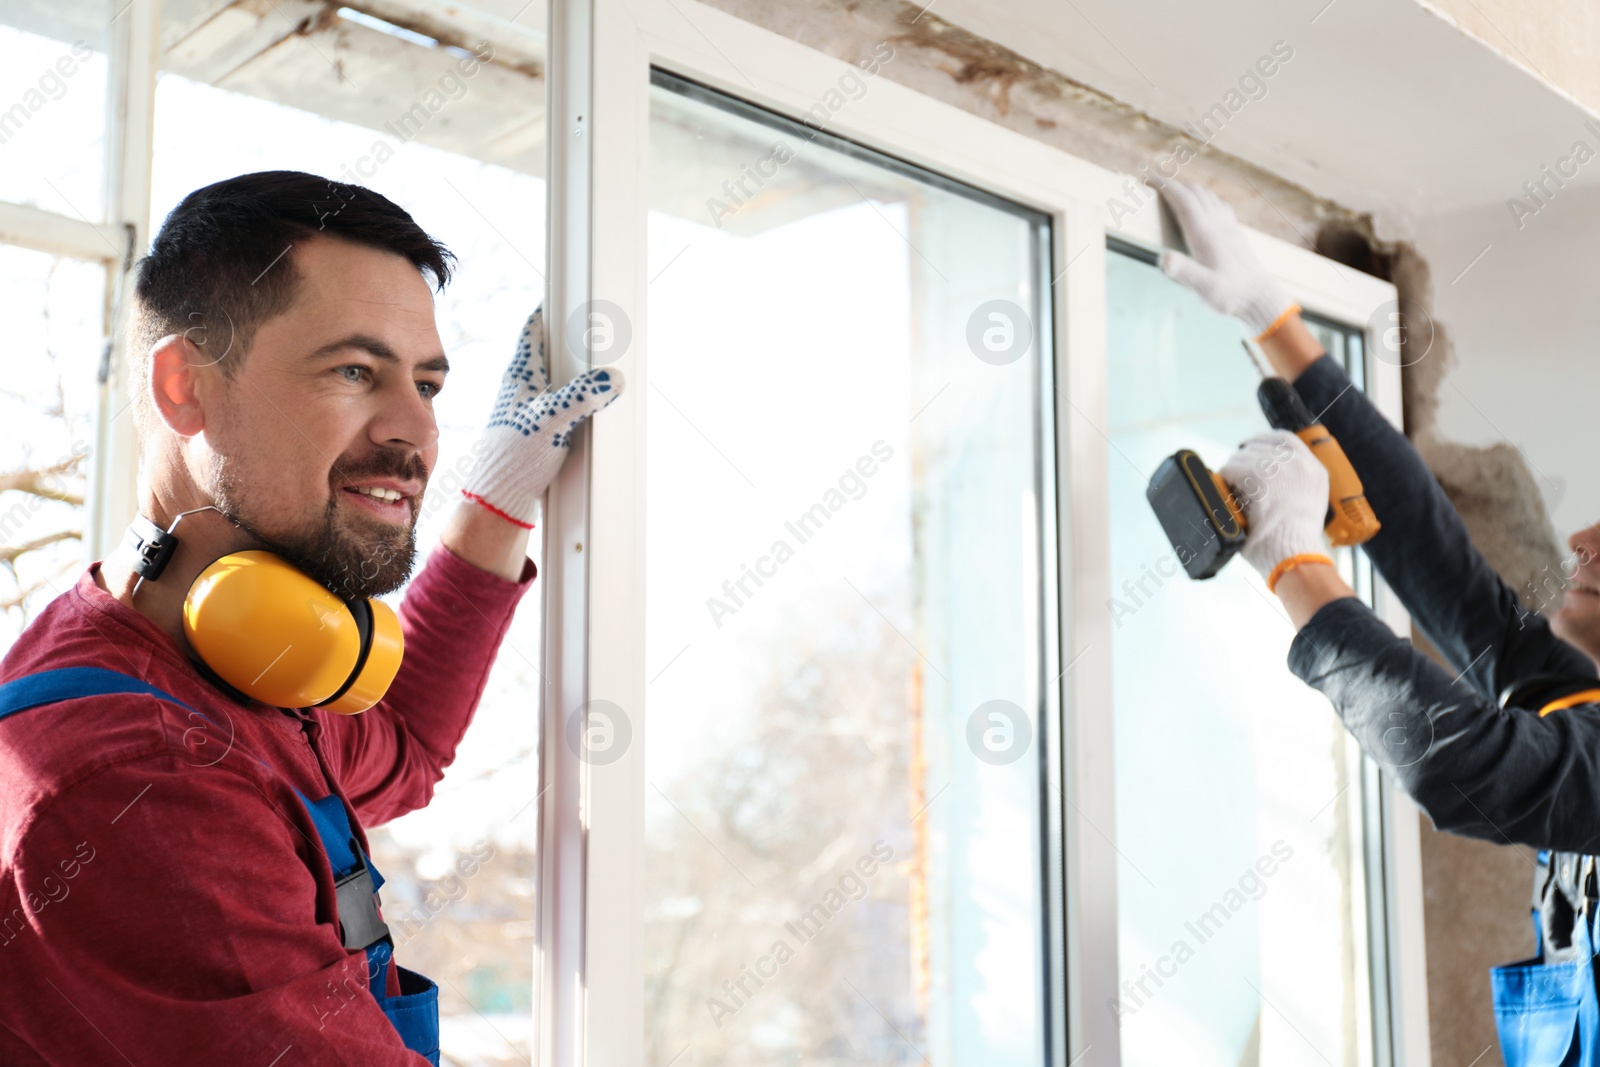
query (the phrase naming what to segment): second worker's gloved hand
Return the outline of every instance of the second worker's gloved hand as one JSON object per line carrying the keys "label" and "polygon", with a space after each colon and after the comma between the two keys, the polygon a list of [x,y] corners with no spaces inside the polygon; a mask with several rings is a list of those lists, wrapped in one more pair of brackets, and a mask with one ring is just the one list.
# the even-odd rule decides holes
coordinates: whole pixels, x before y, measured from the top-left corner
{"label": "second worker's gloved hand", "polygon": [[589,369],[558,389],[551,389],[541,304],[526,322],[514,357],[505,374],[489,421],[475,448],[479,457],[463,488],[463,495],[518,525],[531,529],[539,502],[568,454],[573,428],[620,396],[624,382],[619,372],[609,368]]}
{"label": "second worker's gloved hand", "polygon": [[1276,322],[1293,304],[1289,297],[1267,271],[1247,241],[1231,207],[1208,190],[1171,179],[1160,190],[1180,225],[1193,257],[1170,250],[1163,251],[1159,261],[1162,272],[1193,291],[1216,310],[1240,319],[1258,337]]}
{"label": "second worker's gloved hand", "polygon": [[1272,430],[1248,439],[1218,472],[1233,490],[1246,518],[1247,538],[1242,553],[1273,591],[1278,577],[1300,562],[1329,562],[1323,532],[1329,500],[1329,480],[1326,470],[1300,438],[1287,430]]}

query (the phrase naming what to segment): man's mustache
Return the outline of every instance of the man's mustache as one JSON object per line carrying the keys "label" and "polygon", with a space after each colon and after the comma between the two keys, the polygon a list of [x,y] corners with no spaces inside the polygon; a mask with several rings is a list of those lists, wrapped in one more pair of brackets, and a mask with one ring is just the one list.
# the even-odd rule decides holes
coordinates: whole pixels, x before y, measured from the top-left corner
{"label": "man's mustache", "polygon": [[350,463],[341,459],[333,465],[330,475],[335,482],[348,482],[367,477],[390,477],[406,480],[418,480],[425,488],[431,471],[419,454],[414,454],[408,459],[392,452],[369,457],[358,463]]}

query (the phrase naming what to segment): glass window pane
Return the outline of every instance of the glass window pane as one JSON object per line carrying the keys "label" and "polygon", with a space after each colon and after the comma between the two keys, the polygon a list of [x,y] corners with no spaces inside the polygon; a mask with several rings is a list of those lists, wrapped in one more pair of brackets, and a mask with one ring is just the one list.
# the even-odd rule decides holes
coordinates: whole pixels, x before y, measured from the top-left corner
{"label": "glass window pane", "polygon": [[[323,114],[270,100],[271,78],[249,83],[247,95],[167,72],[158,80],[151,218],[156,227],[187,193],[218,180],[259,170],[294,169],[367,186],[394,200],[459,257],[453,282],[434,300],[437,326],[452,369],[435,405],[441,443],[418,525],[419,567],[461,497],[458,491],[526,318],[543,298],[544,188],[542,177],[542,79],[513,72],[517,90],[491,93],[483,87],[506,74],[484,64],[441,99],[427,126],[452,130],[454,151],[407,124],[393,130],[327,117],[352,112],[355,88],[321,85]],[[368,832],[375,862],[387,880],[382,895],[385,916],[397,934],[397,960],[439,982],[444,1062],[482,1067],[527,1063],[531,1054],[537,823],[540,601],[537,588],[519,605],[473,721],[429,806]],[[389,36],[354,23],[347,36],[323,35],[298,45],[302,61],[319,63],[314,46],[336,61],[350,58],[342,49],[362,51],[362,88],[388,85],[387,122],[441,83],[439,48]],[[518,152],[489,144],[484,131],[520,129]],[[371,62],[373,35],[400,52],[383,63]],[[309,105],[319,97],[303,87],[284,94]],[[194,130],[207,130],[205,152],[194,151]],[[469,880],[457,877],[457,861],[477,871]],[[538,537],[528,551],[542,568]],[[521,116],[521,127],[505,117],[507,108]],[[384,598],[397,607],[405,590]]]}
{"label": "glass window pane", "polygon": [[646,822],[646,1062],[693,1064],[1037,1064],[1043,1060],[1041,761],[1040,415],[1047,222],[1040,216],[970,194],[658,75],[652,98],[645,613],[648,702]]}
{"label": "glass window pane", "polygon": [[8,327],[7,377],[0,387],[0,423],[7,427],[0,450],[0,535],[0,605],[5,608],[0,634],[1,656],[35,615],[75,581],[86,562],[83,549],[85,481],[94,444],[94,418],[99,391],[96,377],[104,348],[105,274],[102,266],[0,244],[0,313]]}
{"label": "glass window pane", "polygon": [[104,165],[107,53],[111,13],[110,0],[26,0],[0,8],[0,200],[26,204],[71,217],[100,221],[104,214]]}
{"label": "glass window pane", "polygon": [[[1359,758],[1327,701],[1283,667],[1294,629],[1242,557],[1204,583],[1188,579],[1144,496],[1150,473],[1178,448],[1191,448],[1214,468],[1245,438],[1267,428],[1254,396],[1260,377],[1241,347],[1242,326],[1214,312],[1144,259],[1114,252],[1109,256],[1108,321],[1113,648],[1117,811],[1120,996],[1102,1007],[1119,1018],[1125,1065],[1357,1064],[1371,1061]],[[1322,327],[1335,358],[1359,355],[1359,337]],[[1351,574],[1351,552],[1339,550],[1340,566]]]}

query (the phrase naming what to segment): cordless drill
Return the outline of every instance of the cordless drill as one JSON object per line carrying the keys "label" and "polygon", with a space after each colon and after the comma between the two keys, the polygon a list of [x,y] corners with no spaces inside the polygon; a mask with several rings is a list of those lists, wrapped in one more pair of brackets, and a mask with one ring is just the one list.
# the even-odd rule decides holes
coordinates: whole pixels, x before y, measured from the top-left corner
{"label": "cordless drill", "polygon": [[[1238,501],[1240,495],[1190,449],[1181,449],[1160,463],[1147,488],[1146,496],[1190,578],[1205,579],[1214,575],[1245,545],[1247,522]],[[1378,532],[1380,525],[1364,495],[1363,486],[1337,441],[1310,413],[1291,385],[1280,377],[1264,376],[1256,396],[1271,427],[1296,433],[1328,471],[1330,497],[1324,530],[1333,546],[1363,544]]]}

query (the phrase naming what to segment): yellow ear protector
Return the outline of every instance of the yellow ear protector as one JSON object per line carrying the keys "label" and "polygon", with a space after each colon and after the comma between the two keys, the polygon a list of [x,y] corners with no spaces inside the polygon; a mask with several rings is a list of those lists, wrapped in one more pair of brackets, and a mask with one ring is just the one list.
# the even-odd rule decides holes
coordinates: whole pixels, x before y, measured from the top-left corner
{"label": "yellow ear protector", "polygon": [[[383,697],[399,668],[405,646],[398,619],[388,604],[373,598],[342,599],[273,552],[248,550],[226,554],[204,568],[191,585],[182,608],[185,635],[206,668],[242,695],[270,705],[287,708],[325,707],[342,715],[367,711]],[[181,513],[166,531],[140,514],[129,528],[125,540],[135,553],[134,571],[140,576],[133,593],[144,580],[157,581],[178,544],[174,531],[184,516],[215,507]]]}

